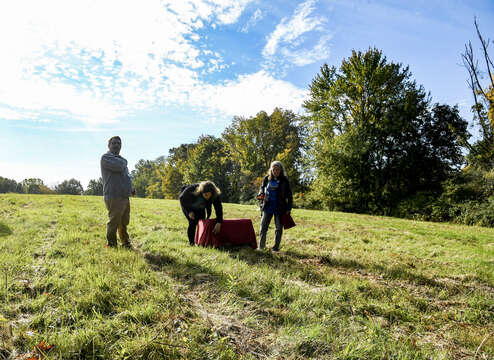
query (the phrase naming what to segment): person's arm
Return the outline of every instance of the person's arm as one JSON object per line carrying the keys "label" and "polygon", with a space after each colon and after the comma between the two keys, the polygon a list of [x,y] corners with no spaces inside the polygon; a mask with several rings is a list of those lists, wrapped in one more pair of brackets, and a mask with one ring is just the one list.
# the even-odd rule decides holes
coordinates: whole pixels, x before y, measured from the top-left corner
{"label": "person's arm", "polygon": [[221,229],[221,225],[223,221],[223,213],[222,204],[220,196],[218,196],[213,200],[213,205],[215,210],[217,221],[214,228],[213,229],[213,233],[215,234],[219,233]]}
{"label": "person's arm", "polygon": [[263,180],[263,182],[260,187],[257,196],[257,200],[263,200],[265,196],[265,191],[267,183],[267,178],[266,176]]}
{"label": "person's arm", "polygon": [[217,196],[213,201],[213,205],[215,210],[217,221],[217,223],[222,223],[223,221],[223,211],[222,204],[220,196]]}
{"label": "person's arm", "polygon": [[107,153],[102,156],[101,161],[101,167],[106,170],[113,172],[121,173],[125,171],[127,168],[127,162],[124,158],[118,157],[110,153]]}
{"label": "person's arm", "polygon": [[190,213],[194,214],[193,213],[192,209],[192,205],[194,198],[193,192],[195,191],[195,185],[188,185],[182,192],[179,197],[180,204],[183,212],[186,217],[187,218],[194,219],[194,216],[191,216]]}

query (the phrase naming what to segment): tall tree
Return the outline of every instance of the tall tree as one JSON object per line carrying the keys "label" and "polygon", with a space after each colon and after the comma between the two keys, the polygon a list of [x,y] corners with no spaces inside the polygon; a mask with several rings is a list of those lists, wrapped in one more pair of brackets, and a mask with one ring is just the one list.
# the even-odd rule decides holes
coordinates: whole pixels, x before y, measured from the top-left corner
{"label": "tall tree", "polygon": [[275,160],[282,161],[286,172],[296,191],[299,181],[302,155],[304,148],[304,134],[305,127],[302,123],[300,117],[289,110],[284,110],[276,108],[270,116],[264,111],[259,112],[256,116],[248,118],[242,117],[234,117],[231,125],[225,129],[222,136],[229,148],[233,161],[237,166],[235,177],[239,180],[238,188],[247,198],[251,198],[256,190],[260,179],[268,170],[271,162]]}
{"label": "tall tree", "polygon": [[22,188],[24,193],[33,194],[53,194],[54,192],[45,185],[41,179],[37,178],[27,178],[29,179],[24,179],[22,182]]}
{"label": "tall tree", "polygon": [[162,181],[162,191],[165,198],[170,199],[178,199],[179,193],[181,188],[184,184],[185,180],[184,179],[185,166],[192,151],[198,144],[182,144],[175,148],[170,149],[166,160],[166,164],[160,168],[160,172]]}
{"label": "tall tree", "polygon": [[310,85],[310,97],[303,105],[309,114],[307,118],[313,142],[312,154],[315,160],[317,176],[314,186],[316,195],[326,207],[350,211],[386,213],[399,201],[419,191],[440,189],[440,184],[462,161],[459,139],[466,131],[466,124],[460,117],[456,108],[437,105],[431,110],[429,100],[423,88],[412,81],[408,67],[389,62],[377,48],[363,52],[352,51],[352,56],[344,60],[339,69],[324,64]]}
{"label": "tall tree", "polygon": [[[472,43],[470,41],[465,47],[465,51],[462,55],[463,63],[469,74],[468,84],[473,93],[474,103],[472,107],[472,111],[474,115],[474,123],[480,128],[480,139],[469,147],[470,151],[468,158],[470,164],[485,170],[490,170],[494,168],[494,64],[488,52],[488,48],[490,40],[485,40],[481,33],[476,18],[474,21],[476,32],[482,48],[481,55],[483,66],[483,70],[474,54]],[[488,80],[483,83],[483,78]]]}
{"label": "tall tree", "polygon": [[146,197],[146,190],[149,185],[150,180],[151,176],[154,171],[154,165],[153,161],[141,159],[135,164],[135,169],[131,171],[131,175],[134,188],[135,188],[137,197]]}
{"label": "tall tree", "polygon": [[99,195],[99,196],[103,195],[103,182],[101,176],[100,178],[96,180],[92,179],[89,181],[88,186],[85,192],[83,193],[86,195]]}
{"label": "tall tree", "polygon": [[136,190],[136,196],[140,197],[157,198],[163,198],[160,169],[165,162],[165,158],[161,156],[153,161],[140,159],[136,165],[134,170],[132,170],[131,175],[134,187]]}
{"label": "tall tree", "polygon": [[63,181],[63,182],[55,186],[55,192],[59,194],[81,195],[83,191],[83,187],[79,181],[73,178],[72,179]]}
{"label": "tall tree", "polygon": [[188,183],[193,183],[205,180],[211,180],[222,190],[222,197],[224,201],[231,201],[232,192],[231,187],[232,164],[228,149],[223,140],[212,136],[201,136],[193,150],[190,152],[188,160],[184,165],[184,181]]}
{"label": "tall tree", "polygon": [[15,180],[6,178],[0,177],[0,193],[22,193],[22,184],[16,182]]}

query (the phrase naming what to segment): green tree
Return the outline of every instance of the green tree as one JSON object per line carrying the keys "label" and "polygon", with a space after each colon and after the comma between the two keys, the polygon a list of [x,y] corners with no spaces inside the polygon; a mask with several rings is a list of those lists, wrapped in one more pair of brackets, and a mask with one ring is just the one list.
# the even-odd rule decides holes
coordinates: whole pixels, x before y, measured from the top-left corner
{"label": "green tree", "polygon": [[162,182],[162,191],[165,198],[170,199],[177,199],[181,188],[184,184],[184,178],[185,166],[193,149],[198,145],[196,144],[181,144],[180,146],[169,150],[169,153],[165,163],[160,170]]}
{"label": "green tree", "polygon": [[6,178],[0,177],[0,193],[22,193],[22,184],[16,182],[15,180]]}
{"label": "green tree", "polygon": [[136,191],[136,197],[146,197],[146,190],[149,185],[151,175],[154,171],[154,163],[149,160],[140,159],[137,163],[134,170],[132,170],[131,174],[133,185]]}
{"label": "green tree", "polygon": [[203,136],[199,138],[195,147],[190,153],[187,161],[184,165],[184,174],[183,178],[186,183],[193,183],[205,180],[211,180],[222,190],[222,197],[224,201],[231,201],[232,193],[231,185],[232,165],[228,149],[223,140],[212,136]]}
{"label": "green tree", "polygon": [[310,85],[310,98],[302,104],[309,114],[307,118],[313,145],[311,152],[315,162],[317,177],[313,187],[315,195],[325,207],[349,211],[383,213],[389,213],[395,204],[419,191],[439,191],[442,182],[462,163],[461,148],[461,138],[466,137],[466,122],[459,116],[457,108],[437,104],[431,110],[430,102],[423,88],[412,81],[408,67],[389,62],[378,49],[370,49],[364,53],[353,51],[351,57],[343,61],[339,69],[324,64]]}
{"label": "green tree", "polygon": [[181,188],[183,184],[183,176],[178,167],[174,166],[169,163],[167,163],[164,167],[162,171],[162,192],[165,199],[178,199]]}
{"label": "green tree", "polygon": [[270,116],[264,111],[259,112],[254,118],[234,117],[231,125],[225,129],[222,136],[228,147],[234,164],[233,169],[234,176],[238,184],[233,185],[234,189],[242,193],[243,200],[251,199],[256,191],[260,180],[267,172],[272,161],[279,160],[284,164],[285,170],[296,192],[299,183],[304,145],[305,127],[300,118],[290,110],[284,110],[276,108]]}
{"label": "green tree", "polygon": [[65,180],[61,183],[55,186],[55,192],[59,194],[81,195],[83,192],[83,187],[79,181],[73,178],[69,180]]}
{"label": "green tree", "polygon": [[159,198],[163,198],[160,169],[165,162],[164,157],[159,157],[153,161],[140,159],[131,174],[133,185],[136,190],[136,196],[140,197]]}
{"label": "green tree", "polygon": [[103,182],[101,176],[100,178],[96,180],[92,179],[89,181],[88,186],[85,192],[83,193],[86,195],[99,195],[99,196],[103,195]]}
{"label": "green tree", "polygon": [[53,194],[54,192],[45,185],[41,179],[37,178],[30,178],[28,179],[24,179],[22,182],[22,188],[24,193],[33,194]]}

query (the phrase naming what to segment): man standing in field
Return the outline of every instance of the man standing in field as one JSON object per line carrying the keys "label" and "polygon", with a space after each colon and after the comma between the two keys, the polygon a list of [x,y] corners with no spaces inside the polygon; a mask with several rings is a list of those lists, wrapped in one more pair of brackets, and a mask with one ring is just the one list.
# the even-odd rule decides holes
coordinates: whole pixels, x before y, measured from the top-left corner
{"label": "man standing in field", "polygon": [[129,195],[135,195],[135,190],[133,187],[127,166],[127,160],[119,155],[121,148],[121,140],[119,136],[114,136],[108,140],[108,149],[110,150],[101,157],[101,170],[103,182],[103,192],[105,204],[108,211],[109,222],[107,224],[107,247],[117,247],[117,239],[116,235],[117,229],[123,247],[131,248],[130,240],[127,230],[130,218],[130,206]]}

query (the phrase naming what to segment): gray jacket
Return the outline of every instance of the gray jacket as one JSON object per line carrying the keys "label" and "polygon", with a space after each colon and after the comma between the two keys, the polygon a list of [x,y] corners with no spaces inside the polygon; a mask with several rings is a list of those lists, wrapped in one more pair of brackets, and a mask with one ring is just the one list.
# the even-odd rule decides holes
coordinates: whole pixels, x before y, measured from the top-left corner
{"label": "gray jacket", "polygon": [[116,155],[110,152],[106,152],[101,158],[101,171],[103,182],[103,194],[105,199],[121,197],[122,198],[127,198],[131,195],[132,187],[132,181],[127,166],[127,160],[119,155]]}

